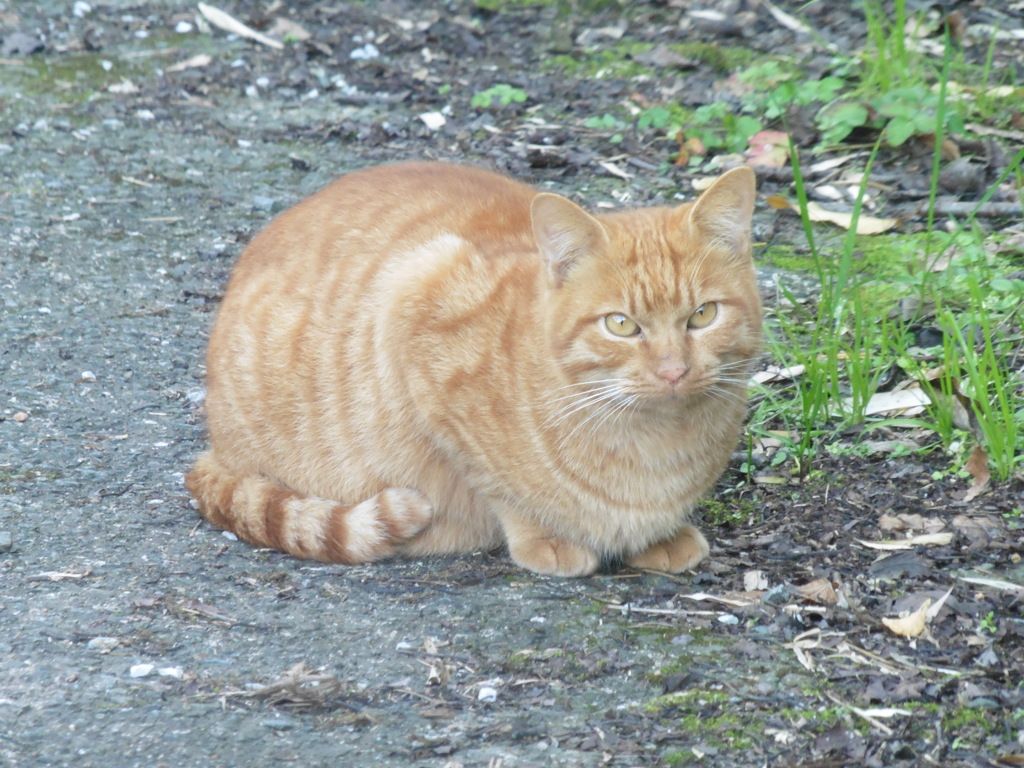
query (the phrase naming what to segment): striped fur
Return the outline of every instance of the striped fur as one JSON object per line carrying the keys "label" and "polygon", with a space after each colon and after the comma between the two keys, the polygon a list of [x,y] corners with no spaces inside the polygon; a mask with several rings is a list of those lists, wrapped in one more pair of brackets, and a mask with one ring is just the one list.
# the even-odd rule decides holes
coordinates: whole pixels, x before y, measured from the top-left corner
{"label": "striped fur", "polygon": [[[693,566],[709,553],[706,539],[686,522],[688,513],[721,473],[738,439],[745,410],[745,383],[760,343],[760,307],[748,242],[755,184],[748,168],[723,175],[696,203],[592,217],[571,202],[483,171],[442,164],[410,163],[352,173],[277,218],[250,243],[235,269],[210,339],[207,361],[210,448],[185,480],[206,519],[250,542],[325,561],[359,563],[388,556],[472,551],[506,544],[514,561],[539,573],[589,574],[605,556],[672,572]],[[615,312],[633,319],[643,331],[626,339],[609,332],[604,317]],[[717,313],[707,327],[692,327],[694,313],[713,302]]]}

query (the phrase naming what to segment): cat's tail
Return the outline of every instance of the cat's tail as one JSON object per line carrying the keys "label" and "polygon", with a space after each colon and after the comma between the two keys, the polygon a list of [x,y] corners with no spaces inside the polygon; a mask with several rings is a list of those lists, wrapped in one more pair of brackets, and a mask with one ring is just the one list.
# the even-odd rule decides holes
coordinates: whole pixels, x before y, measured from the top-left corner
{"label": "cat's tail", "polygon": [[278,549],[302,558],[347,564],[356,564],[384,558],[394,553],[396,545],[413,537],[429,524],[433,510],[424,496],[415,490],[389,488],[357,504],[347,505],[334,501],[304,496],[259,475],[242,475],[234,473],[222,465],[211,450],[199,456],[192,470],[185,478],[185,485],[197,500],[200,513],[215,526],[233,532],[249,543]]}

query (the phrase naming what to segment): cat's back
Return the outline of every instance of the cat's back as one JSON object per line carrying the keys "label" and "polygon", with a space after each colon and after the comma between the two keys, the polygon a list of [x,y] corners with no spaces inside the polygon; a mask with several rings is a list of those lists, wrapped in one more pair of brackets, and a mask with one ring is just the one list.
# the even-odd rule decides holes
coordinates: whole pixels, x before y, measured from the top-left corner
{"label": "cat's back", "polygon": [[525,185],[483,169],[438,162],[407,162],[356,171],[342,177],[276,218],[246,247],[232,278],[237,283],[254,271],[286,269],[302,265],[325,269],[339,258],[358,256],[363,263],[393,259],[441,236],[455,236],[484,251],[496,243],[524,242],[530,231],[530,203],[538,192]]}

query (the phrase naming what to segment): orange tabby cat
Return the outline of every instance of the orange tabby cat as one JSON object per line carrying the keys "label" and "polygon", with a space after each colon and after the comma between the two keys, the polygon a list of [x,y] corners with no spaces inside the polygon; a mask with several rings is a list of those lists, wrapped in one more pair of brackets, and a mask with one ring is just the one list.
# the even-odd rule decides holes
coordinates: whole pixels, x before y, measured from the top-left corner
{"label": "orange tabby cat", "polygon": [[247,248],[235,269],[209,343],[207,403],[212,449],[200,456],[185,482],[207,520],[256,544],[330,562],[362,563],[391,555],[466,552],[506,544],[515,563],[537,572],[570,576],[592,573],[604,557],[621,558],[633,566],[678,572],[703,560],[710,548],[700,532],[686,523],[688,513],[723,471],[741,433],[748,375],[761,338],[761,310],[750,251],[750,221],[755,197],[754,174],[744,167],[725,173],[693,204],[592,216],[571,202],[481,170],[438,163],[409,163],[352,173],[278,217]]}

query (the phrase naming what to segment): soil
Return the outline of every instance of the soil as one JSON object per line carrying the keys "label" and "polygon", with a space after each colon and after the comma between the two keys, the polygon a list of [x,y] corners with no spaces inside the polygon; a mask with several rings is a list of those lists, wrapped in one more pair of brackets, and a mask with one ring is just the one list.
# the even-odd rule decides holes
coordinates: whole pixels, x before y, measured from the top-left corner
{"label": "soil", "polygon": [[[627,131],[621,141],[582,122],[622,105],[729,98],[721,51],[779,52],[800,60],[814,77],[831,67],[830,45],[854,51],[866,34],[860,12],[841,3],[778,3],[813,26],[813,36],[788,29],[763,2],[729,4],[719,19],[689,1],[583,4],[567,16],[554,4],[515,6],[496,13],[465,3],[229,3],[223,10],[261,31],[284,17],[312,35],[281,50],[198,26],[195,6],[168,0],[59,3],[0,0],[0,625],[0,766],[359,765],[430,766],[983,766],[1024,763],[1024,579],[1021,481],[995,484],[971,501],[945,456],[823,454],[806,480],[752,485],[733,467],[702,515],[713,556],[695,572],[677,577],[616,569],[582,580],[547,579],[515,568],[503,552],[348,568],[301,561],[234,541],[199,520],[182,486],[183,473],[203,445],[204,340],[231,266],[247,240],[277,212],[350,169],[407,158],[452,159],[498,169],[594,205],[645,204],[689,195],[695,170],[671,165],[675,139]],[[556,55],[582,60],[624,42],[681,43],[695,40],[708,45],[685,62],[664,56],[637,73],[551,70]],[[879,215],[904,215],[912,231],[932,153],[911,148],[883,153],[877,170],[891,181]],[[965,20],[1021,32],[1020,3],[960,3]],[[755,219],[759,241],[800,243],[798,219],[760,204]],[[881,622],[916,610],[927,600],[941,608],[918,637],[902,637]],[[521,89],[529,98],[487,108],[470,104],[474,95],[501,82]],[[1010,42],[995,50],[995,66],[1022,81],[1021,44]],[[1017,147],[994,139],[982,151],[994,171]],[[898,551],[874,548],[909,532],[939,537]],[[762,196],[789,189],[785,179],[763,173]],[[428,127],[425,113],[443,113],[444,126]],[[965,54],[985,58],[980,43]]]}

